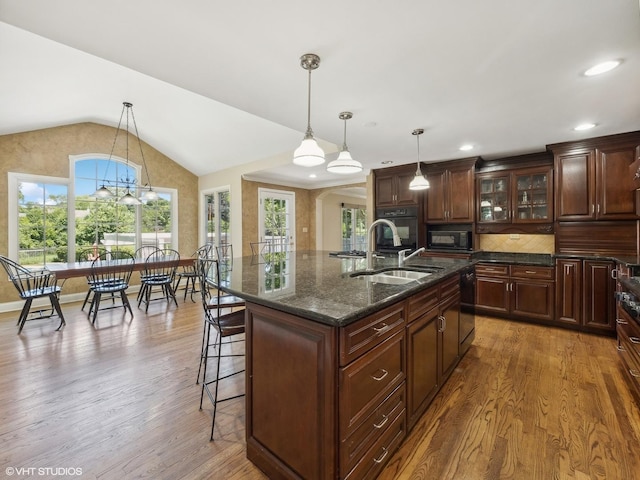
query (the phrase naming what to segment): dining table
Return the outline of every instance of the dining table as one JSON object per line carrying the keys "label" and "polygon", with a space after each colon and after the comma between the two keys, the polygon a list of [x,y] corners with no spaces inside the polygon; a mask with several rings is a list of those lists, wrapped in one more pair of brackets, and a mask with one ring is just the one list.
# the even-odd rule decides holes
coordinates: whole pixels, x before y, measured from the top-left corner
{"label": "dining table", "polygon": [[[50,271],[54,272],[58,280],[65,280],[72,278],[86,277],[91,275],[93,261],[83,261],[79,262],[58,263],[48,264],[46,268]],[[194,257],[186,257],[178,259],[178,267],[194,267]],[[145,267],[146,261],[135,261],[133,271],[142,271]],[[111,262],[109,265],[101,266],[97,269],[114,269],[118,267]],[[161,267],[173,262],[157,261],[154,265]]]}

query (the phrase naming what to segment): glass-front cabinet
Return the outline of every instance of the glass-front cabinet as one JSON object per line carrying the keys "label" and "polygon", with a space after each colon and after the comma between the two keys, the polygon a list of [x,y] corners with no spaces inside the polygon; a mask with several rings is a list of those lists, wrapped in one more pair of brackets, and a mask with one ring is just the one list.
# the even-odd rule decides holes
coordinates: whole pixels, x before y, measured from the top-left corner
{"label": "glass-front cabinet", "polygon": [[510,222],[510,211],[511,207],[510,196],[510,175],[505,175],[499,176],[492,174],[491,176],[478,177],[478,190],[480,193],[479,204],[479,215],[478,222],[499,223]]}
{"label": "glass-front cabinet", "polygon": [[476,178],[477,206],[476,229],[477,233],[505,233],[509,232],[552,233],[553,229],[553,182],[551,166],[546,166],[507,170],[502,170],[478,174]]}
{"label": "glass-front cabinet", "polygon": [[548,172],[514,174],[516,187],[515,196],[515,201],[517,205],[516,214],[512,221],[516,223],[520,222],[529,223],[543,223],[551,221],[552,213],[550,209],[551,204],[550,197],[551,189],[549,188],[550,181]]}

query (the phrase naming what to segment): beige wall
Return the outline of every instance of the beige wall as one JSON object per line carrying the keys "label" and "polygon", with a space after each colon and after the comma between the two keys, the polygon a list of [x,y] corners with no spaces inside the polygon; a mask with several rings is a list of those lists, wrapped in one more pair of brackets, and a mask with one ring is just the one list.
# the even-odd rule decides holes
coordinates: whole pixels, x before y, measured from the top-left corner
{"label": "beige wall", "polygon": [[[82,123],[28,132],[0,136],[0,193],[1,203],[6,206],[0,210],[0,254],[7,255],[9,235],[16,232],[8,232],[8,212],[6,207],[8,191],[8,183],[7,172],[24,173],[69,178],[69,155],[78,155],[90,153],[110,154],[116,130],[111,127],[90,123]],[[197,177],[164,155],[143,142],[143,149],[153,186],[178,189],[179,241],[178,249],[182,255],[189,255],[197,248],[198,242],[197,188],[198,182]],[[17,301],[17,294],[10,282],[6,281],[6,276],[0,276],[0,303]],[[87,287],[83,279],[68,280],[64,285],[64,294],[84,291]],[[133,150],[130,155],[130,162],[141,163]],[[127,152],[115,150],[113,154],[125,158]]]}
{"label": "beige wall", "polygon": [[322,200],[322,217],[319,224],[322,226],[322,230],[318,234],[318,241],[321,237],[322,242],[317,244],[324,250],[335,251],[343,250],[342,243],[342,203],[357,206],[361,208],[366,208],[366,199],[351,196],[341,195],[338,190],[336,193],[330,191]]}

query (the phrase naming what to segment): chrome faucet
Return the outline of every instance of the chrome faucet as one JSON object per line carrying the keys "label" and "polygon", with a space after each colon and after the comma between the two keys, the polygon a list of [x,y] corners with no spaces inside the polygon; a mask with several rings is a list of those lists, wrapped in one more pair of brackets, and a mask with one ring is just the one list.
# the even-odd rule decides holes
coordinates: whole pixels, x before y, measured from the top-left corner
{"label": "chrome faucet", "polygon": [[410,251],[410,249],[408,249],[402,250],[398,252],[398,266],[401,267],[404,265],[405,261],[414,256],[419,254],[420,253],[425,251],[425,247],[421,247],[409,255],[407,257],[405,253]]}
{"label": "chrome faucet", "polygon": [[367,270],[373,270],[373,253],[375,249],[375,244],[374,231],[376,226],[382,223],[386,224],[391,228],[393,236],[393,246],[401,246],[401,241],[396,227],[394,223],[386,219],[378,219],[373,222],[369,227],[367,235],[368,241],[368,247],[366,253],[367,266]]}

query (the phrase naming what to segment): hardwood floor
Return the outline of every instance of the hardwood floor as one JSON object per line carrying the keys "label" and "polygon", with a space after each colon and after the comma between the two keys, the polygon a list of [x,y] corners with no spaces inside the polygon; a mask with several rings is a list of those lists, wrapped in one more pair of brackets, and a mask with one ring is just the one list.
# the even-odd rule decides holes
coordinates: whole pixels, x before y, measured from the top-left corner
{"label": "hardwood floor", "polygon": [[[55,478],[110,479],[152,478],[157,479],[266,479],[245,457],[244,428],[244,398],[220,405],[214,443],[208,441],[211,418],[208,399],[202,412],[198,410],[200,389],[195,383],[202,329],[201,304],[188,301],[176,307],[153,301],[147,314],[134,306],[134,319],[118,310],[100,312],[95,329],[77,304],[63,304],[67,327],[56,333],[57,319],[28,321],[20,337],[16,333],[17,312],[0,314],[0,471],[34,468],[82,469],[82,475],[59,475]],[[594,479],[623,480],[640,478],[640,410],[632,398],[619,366],[613,339],[478,316],[476,342],[379,478],[382,479]],[[16,470],[12,478],[47,478],[39,476]]]}

